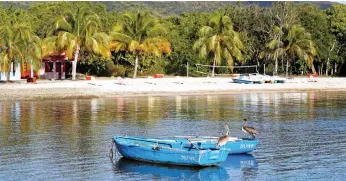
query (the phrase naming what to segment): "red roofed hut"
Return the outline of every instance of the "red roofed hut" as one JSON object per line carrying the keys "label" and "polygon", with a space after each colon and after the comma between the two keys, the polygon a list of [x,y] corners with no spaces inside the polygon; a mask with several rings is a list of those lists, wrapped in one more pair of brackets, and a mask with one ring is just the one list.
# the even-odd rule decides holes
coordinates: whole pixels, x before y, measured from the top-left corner
{"label": "red roofed hut", "polygon": [[66,79],[66,63],[70,63],[70,61],[66,55],[66,51],[62,51],[64,52],[57,52],[48,56],[43,58],[41,67],[40,76],[41,78],[50,79]]}

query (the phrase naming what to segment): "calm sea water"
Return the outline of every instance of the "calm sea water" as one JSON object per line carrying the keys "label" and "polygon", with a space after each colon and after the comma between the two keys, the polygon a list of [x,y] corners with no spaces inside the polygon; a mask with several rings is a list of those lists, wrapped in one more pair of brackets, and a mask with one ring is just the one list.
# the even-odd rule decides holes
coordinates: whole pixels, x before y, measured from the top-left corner
{"label": "calm sea water", "polygon": [[[226,95],[193,96],[145,97],[134,97],[103,99],[5,102],[0,102],[0,180],[159,180],[295,180],[345,180],[346,172],[346,92],[274,93],[253,93]],[[224,134],[223,122],[228,122],[231,127],[231,134],[235,136],[245,136],[241,131],[242,118],[247,118],[249,126],[255,127],[261,131],[259,138],[260,142],[256,150],[250,154],[229,156],[226,162],[216,167],[196,168],[169,166],[141,163],[123,159],[118,156],[112,160],[107,155],[111,145],[111,139],[113,135],[161,135],[165,136],[182,135],[211,135],[216,136]]]}

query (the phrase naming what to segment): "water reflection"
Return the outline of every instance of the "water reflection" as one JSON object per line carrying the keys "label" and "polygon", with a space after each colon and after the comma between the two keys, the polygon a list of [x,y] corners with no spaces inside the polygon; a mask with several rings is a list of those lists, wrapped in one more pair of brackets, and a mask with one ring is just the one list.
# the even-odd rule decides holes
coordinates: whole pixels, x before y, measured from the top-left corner
{"label": "water reflection", "polygon": [[236,168],[255,168],[258,166],[255,157],[251,154],[237,154],[233,155],[229,155],[225,162],[219,165],[220,166],[227,168],[225,169]]}
{"label": "water reflection", "polygon": [[[215,170],[187,170],[196,177],[201,176],[211,179],[221,177],[226,169],[227,178],[238,180],[292,180],[296,177],[301,178],[307,178],[303,173],[309,173],[308,178],[321,180],[330,178],[325,173],[333,173],[334,180],[342,180],[342,174],[346,164],[346,121],[346,92],[306,92],[304,93],[249,93],[229,95],[187,96],[155,97],[151,96],[135,97],[118,97],[110,99],[85,99],[34,101],[0,102],[0,180],[26,180],[30,178],[37,180],[44,178],[48,180],[58,180],[63,175],[67,175],[73,180],[87,180],[89,176],[97,180],[120,180],[124,177],[132,177],[133,175],[114,176],[114,173],[105,171],[112,166],[104,156],[108,151],[105,146],[109,146],[110,138],[115,135],[161,136],[184,135],[202,135],[219,136],[224,134],[223,122],[228,122],[231,127],[231,134],[235,136],[242,134],[241,130],[242,118],[248,118],[250,126],[257,127],[261,131],[260,138],[260,143],[254,153],[255,159],[251,155],[231,156]],[[140,174],[137,180],[160,180],[149,174],[150,178],[142,178]],[[203,176],[210,171],[213,177]]]}
{"label": "water reflection", "polygon": [[[115,168],[116,174],[121,173],[126,175],[131,174],[141,175],[141,177],[152,178],[159,178],[163,180],[229,180],[230,178],[225,168],[216,166],[214,167],[195,167],[173,166],[162,165],[158,164],[146,163],[130,160],[122,158],[116,163]],[[120,170],[122,172],[116,172]]]}
{"label": "water reflection", "polygon": [[257,164],[256,159],[250,154],[240,154],[236,155],[230,155],[225,162],[216,166],[210,167],[197,167],[175,166],[169,165],[148,163],[142,162],[126,159],[122,157],[115,163],[114,167],[115,175],[120,173],[126,175],[130,174],[134,174],[148,177],[148,178],[152,177],[159,178],[165,180],[226,180],[230,180],[231,177],[228,172],[233,169],[248,168],[256,168]]}
{"label": "water reflection", "polygon": [[[166,119],[189,120],[197,121],[200,120],[223,121],[233,122],[232,131],[239,131],[242,118],[246,117],[250,120],[254,127],[261,126],[260,122],[268,119],[273,120],[275,125],[277,121],[293,120],[291,116],[279,116],[284,114],[293,115],[295,120],[312,120],[318,116],[333,117],[337,115],[333,112],[322,108],[327,106],[334,108],[342,107],[344,103],[338,94],[311,92],[306,93],[247,93],[240,97],[236,96],[209,95],[204,97],[202,96],[178,96],[166,98],[153,96],[128,98],[118,97],[114,99],[66,100],[57,101],[25,102],[8,102],[0,103],[0,124],[4,127],[1,131],[9,133],[23,133],[19,129],[27,131],[33,127],[38,131],[57,124],[62,130],[79,128],[80,124],[104,126],[115,122],[130,125],[136,125],[155,128],[159,122]],[[72,121],[74,127],[68,127]],[[220,126],[220,132],[215,134],[221,133],[223,128]],[[198,132],[200,129],[193,128]]]}
{"label": "water reflection", "polygon": [[[318,117],[336,117],[335,110],[324,109],[324,107],[329,107],[339,109],[344,106],[343,98],[342,94],[338,94],[314,92],[303,93],[247,93],[241,96],[227,96],[219,95],[197,96],[152,97],[154,96],[129,98],[119,97],[112,99],[69,100],[53,101],[45,101],[35,102],[31,101],[17,102],[6,102],[0,103],[0,120],[2,144],[10,142],[11,135],[15,135],[19,139],[20,136],[33,130],[37,132],[59,132],[80,131],[82,126],[84,131],[87,127],[111,125],[115,123],[125,126],[133,125],[138,126],[138,130],[142,130],[141,133],[150,132],[149,130],[143,130],[143,127],[155,129],[156,132],[163,132],[155,128],[162,126],[159,121],[166,120],[175,120],[176,125],[175,129],[180,135],[185,133],[179,130],[192,130],[192,135],[203,135],[209,125],[202,124],[188,127],[179,125],[180,121],[187,120],[194,121],[198,124],[200,120],[221,121],[226,121],[230,123],[232,128],[233,133],[239,134],[242,118],[247,117],[251,122],[252,126],[265,130],[267,125],[260,124],[265,120],[272,120],[272,126],[279,130],[279,121],[300,120],[312,120]],[[222,134],[223,126],[215,126],[219,129],[212,135],[218,135]],[[167,134],[174,133],[167,130],[163,129]],[[282,115],[295,115],[293,116],[280,116]]]}

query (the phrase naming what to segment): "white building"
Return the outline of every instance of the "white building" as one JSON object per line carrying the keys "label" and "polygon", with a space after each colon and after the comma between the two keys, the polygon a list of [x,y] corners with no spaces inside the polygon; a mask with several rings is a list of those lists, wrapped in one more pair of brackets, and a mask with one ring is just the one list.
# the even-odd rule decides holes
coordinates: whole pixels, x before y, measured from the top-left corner
{"label": "white building", "polygon": [[[14,72],[14,70],[13,63],[11,63],[10,79],[8,79],[12,81],[15,80],[21,80],[21,71],[20,67],[21,69],[20,63],[17,63],[17,67],[16,68]],[[7,79],[7,72],[1,71],[0,72],[0,81],[6,81]]]}

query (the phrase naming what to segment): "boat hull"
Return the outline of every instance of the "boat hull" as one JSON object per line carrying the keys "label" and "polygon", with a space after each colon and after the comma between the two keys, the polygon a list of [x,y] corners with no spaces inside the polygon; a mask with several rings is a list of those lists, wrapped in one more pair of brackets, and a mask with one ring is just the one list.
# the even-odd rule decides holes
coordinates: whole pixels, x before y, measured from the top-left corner
{"label": "boat hull", "polygon": [[232,79],[234,83],[245,84],[261,84],[265,81],[255,78],[247,78],[241,77],[239,78],[232,78]]}
{"label": "boat hull", "polygon": [[124,157],[130,159],[141,161],[157,163],[170,164],[176,165],[199,166],[209,166],[218,164],[223,162],[227,159],[228,151],[225,149],[204,149],[198,150],[193,148],[187,141],[167,142],[160,142],[148,141],[142,138],[136,138],[132,139],[121,137],[114,137],[115,144],[120,154]]}
{"label": "boat hull", "polygon": [[[226,143],[225,147],[229,154],[239,154],[248,153],[253,151],[256,149],[258,142],[258,140],[257,139],[247,138],[241,138],[231,137],[229,141]],[[198,143],[197,144],[199,148],[207,148],[214,147],[216,143],[218,138],[216,137],[193,137],[195,138],[190,138],[194,141]]]}
{"label": "boat hull", "polygon": [[243,140],[232,141],[228,141],[226,145],[226,148],[229,152],[229,154],[241,154],[251,152],[255,150],[257,146],[258,142],[258,140],[254,139],[241,139]]}
{"label": "boat hull", "polygon": [[249,80],[237,79],[232,79],[234,83],[245,84],[253,84],[254,82]]}

